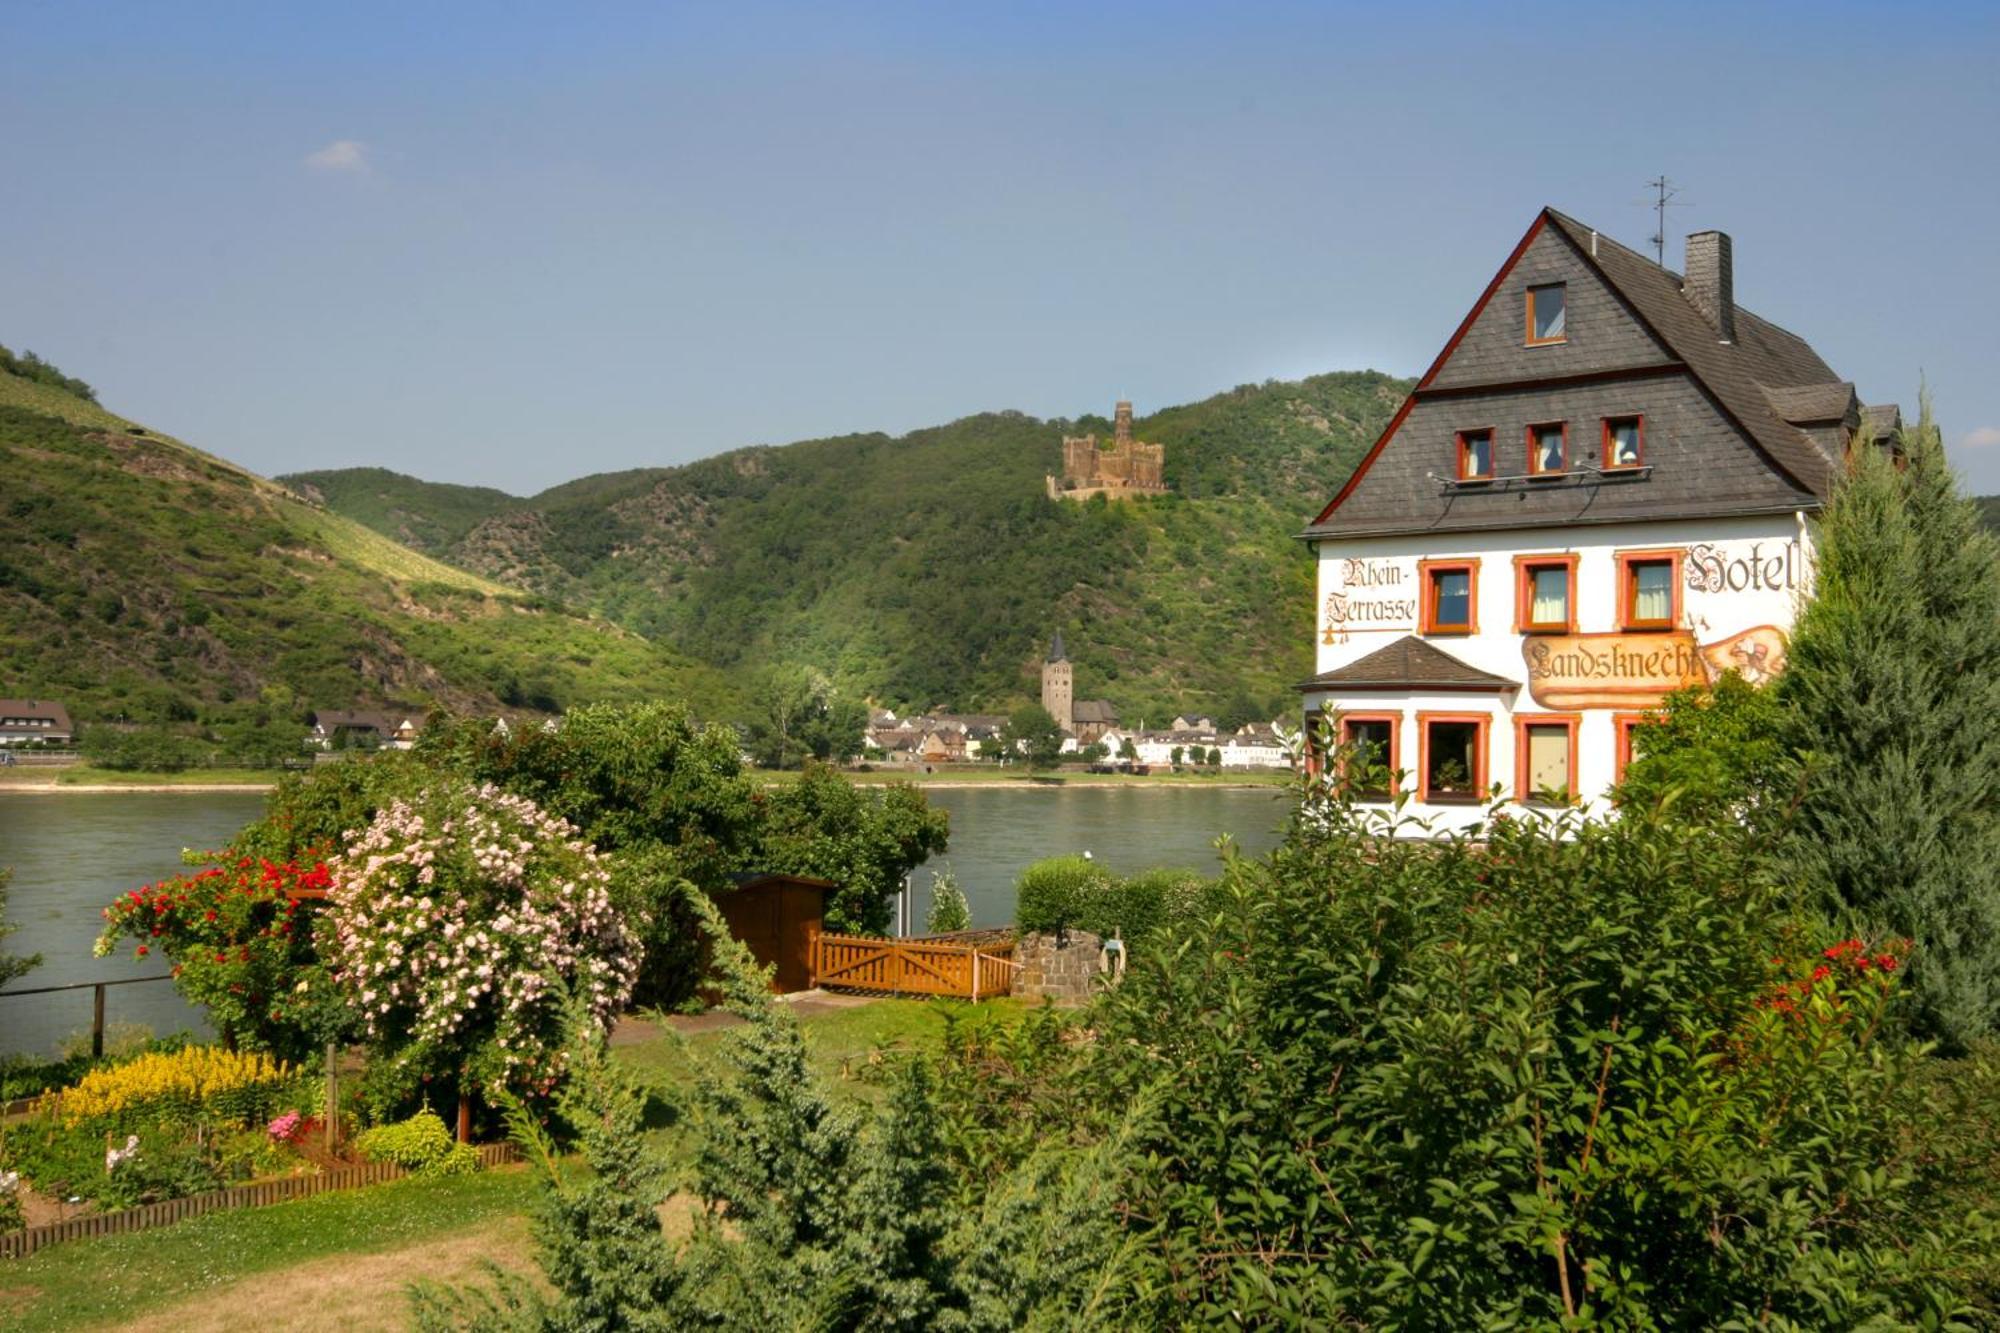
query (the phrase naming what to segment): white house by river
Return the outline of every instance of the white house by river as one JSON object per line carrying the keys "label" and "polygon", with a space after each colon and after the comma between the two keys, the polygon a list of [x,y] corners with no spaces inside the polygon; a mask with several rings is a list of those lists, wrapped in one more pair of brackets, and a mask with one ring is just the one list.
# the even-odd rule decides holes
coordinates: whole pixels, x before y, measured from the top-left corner
{"label": "white house by river", "polygon": [[[1317,551],[1316,676],[1302,684],[1308,725],[1333,717],[1338,739],[1402,772],[1418,814],[1447,829],[1477,821],[1493,785],[1519,809],[1577,802],[1599,812],[1630,756],[1633,731],[1669,691],[1735,670],[1758,682],[1783,668],[1787,633],[1810,579],[1813,521],[1850,447],[1893,447],[1898,410],[1866,407],[1801,338],[1735,305],[1731,240],[1716,231],[1689,236],[1686,275],[1676,274],[1553,210],[1543,210],[1349,480],[1303,534]],[[1371,780],[1368,795],[1387,800],[1392,790]]]}

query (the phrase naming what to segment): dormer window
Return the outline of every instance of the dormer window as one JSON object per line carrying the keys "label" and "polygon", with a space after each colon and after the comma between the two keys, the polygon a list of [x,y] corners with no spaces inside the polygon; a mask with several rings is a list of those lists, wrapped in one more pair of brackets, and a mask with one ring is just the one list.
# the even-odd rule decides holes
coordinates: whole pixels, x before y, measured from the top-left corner
{"label": "dormer window", "polygon": [[1526,343],[1531,346],[1560,343],[1566,340],[1566,286],[1562,282],[1529,287],[1526,296]]}
{"label": "dormer window", "polygon": [[1493,431],[1489,428],[1457,432],[1458,479],[1464,481],[1492,480],[1494,473]]}

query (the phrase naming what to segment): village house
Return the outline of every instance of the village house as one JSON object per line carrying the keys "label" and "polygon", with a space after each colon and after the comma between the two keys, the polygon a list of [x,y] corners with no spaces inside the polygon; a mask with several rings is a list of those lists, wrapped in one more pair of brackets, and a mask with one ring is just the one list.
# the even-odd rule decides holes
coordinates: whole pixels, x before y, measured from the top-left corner
{"label": "village house", "polygon": [[1301,685],[1309,734],[1325,719],[1338,741],[1374,759],[1365,794],[1386,801],[1393,789],[1374,775],[1400,771],[1415,813],[1446,829],[1476,822],[1493,785],[1518,809],[1577,802],[1598,813],[1632,753],[1632,732],[1668,692],[1733,669],[1758,682],[1783,669],[1787,635],[1810,576],[1814,518],[1851,447],[1895,447],[1899,410],[1865,405],[1801,338],[1736,305],[1731,238],[1713,230],[1687,237],[1685,274],[1676,274],[1553,209],[1542,211],[1358,467],[1302,535],[1317,553],[1316,675]]}
{"label": "village house", "polygon": [[54,701],[23,699],[0,699],[0,746],[36,743],[69,743],[75,739],[75,730],[65,706]]}
{"label": "village house", "polygon": [[409,750],[424,727],[425,717],[420,714],[394,714],[380,711],[358,710],[316,710],[308,716],[309,731],[307,746],[324,750],[340,749],[343,744]]}

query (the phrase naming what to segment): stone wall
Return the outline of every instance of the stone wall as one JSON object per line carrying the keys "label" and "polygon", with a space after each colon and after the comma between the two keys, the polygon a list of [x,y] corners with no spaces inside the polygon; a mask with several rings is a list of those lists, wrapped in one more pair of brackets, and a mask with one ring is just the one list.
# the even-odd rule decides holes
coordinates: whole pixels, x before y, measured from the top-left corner
{"label": "stone wall", "polygon": [[1036,932],[1022,935],[1016,945],[1014,958],[1021,966],[1015,978],[1014,995],[1032,999],[1049,998],[1063,1004],[1080,1004],[1092,998],[1097,988],[1097,979],[1102,970],[1101,939],[1097,935],[1082,931],[1071,931],[1062,936]]}

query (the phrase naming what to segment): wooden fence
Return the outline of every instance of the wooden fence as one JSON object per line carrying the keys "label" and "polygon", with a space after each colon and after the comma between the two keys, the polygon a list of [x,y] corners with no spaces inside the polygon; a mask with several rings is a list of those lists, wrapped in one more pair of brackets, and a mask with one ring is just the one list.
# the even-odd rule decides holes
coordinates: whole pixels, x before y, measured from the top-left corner
{"label": "wooden fence", "polygon": [[821,934],[813,938],[812,955],[813,984],[833,988],[944,996],[976,1000],[1009,994],[1018,965],[1012,961],[1014,942],[964,943]]}
{"label": "wooden fence", "polygon": [[[180,1222],[215,1211],[264,1206],[332,1191],[375,1185],[411,1175],[405,1168],[389,1163],[368,1163],[315,1174],[279,1178],[112,1212],[90,1214],[50,1224],[0,1234],[0,1259],[25,1257],[48,1245],[75,1239],[129,1233]],[[520,1151],[511,1143],[481,1145],[475,1150],[482,1168],[520,1161]]]}

